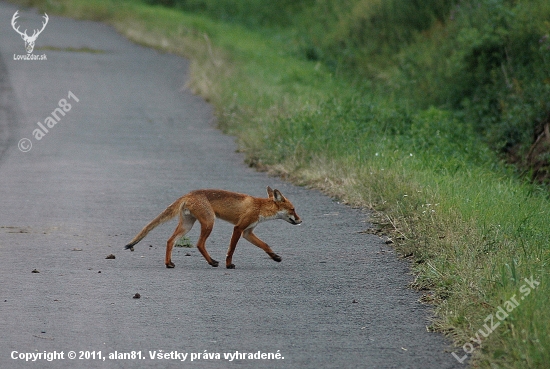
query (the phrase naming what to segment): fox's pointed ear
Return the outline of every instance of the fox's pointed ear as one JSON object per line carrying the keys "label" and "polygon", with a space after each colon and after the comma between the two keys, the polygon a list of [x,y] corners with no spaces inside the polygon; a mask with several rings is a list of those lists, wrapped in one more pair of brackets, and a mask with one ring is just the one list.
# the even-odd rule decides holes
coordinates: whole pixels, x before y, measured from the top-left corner
{"label": "fox's pointed ear", "polygon": [[272,198],[274,197],[274,193],[273,189],[269,186],[267,186],[267,190],[268,198]]}
{"label": "fox's pointed ear", "polygon": [[273,192],[273,196],[275,201],[278,202],[282,202],[286,201],[286,199],[279,190],[275,189]]}

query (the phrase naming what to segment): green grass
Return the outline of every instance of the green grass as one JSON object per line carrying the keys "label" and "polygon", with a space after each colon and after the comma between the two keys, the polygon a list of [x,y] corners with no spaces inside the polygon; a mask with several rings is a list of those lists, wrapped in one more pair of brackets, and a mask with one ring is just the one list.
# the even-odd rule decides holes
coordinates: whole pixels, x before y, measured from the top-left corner
{"label": "green grass", "polygon": [[[192,58],[192,76],[189,87],[213,103],[222,129],[237,136],[249,162],[259,168],[279,174],[296,183],[319,188],[351,204],[373,208],[376,223],[394,239],[397,250],[410,261],[416,277],[413,287],[423,291],[422,301],[435,304],[436,316],[431,328],[448,334],[460,347],[470,341],[474,346],[473,357],[477,366],[485,368],[543,368],[550,360],[549,264],[550,260],[550,203],[547,189],[526,183],[515,177],[514,171],[502,164],[477,131],[478,122],[458,116],[455,112],[420,104],[378,71],[374,81],[352,82],[325,62],[298,56],[300,45],[289,43],[291,31],[253,30],[250,26],[219,22],[205,16],[142,4],[138,1],[37,1],[33,4],[71,16],[106,21],[137,42]],[[492,334],[483,340],[481,347],[470,340],[486,324],[485,319],[515,295],[520,303]],[[531,276],[541,284],[528,295],[521,294],[520,289]],[[419,63],[423,55],[415,56],[409,49],[407,57]],[[465,354],[461,349],[455,352],[461,357]],[[388,70],[388,76],[394,76],[396,71]]]}
{"label": "green grass", "polygon": [[177,247],[189,248],[193,248],[195,246],[191,240],[188,237],[184,236],[177,240],[174,246]]}

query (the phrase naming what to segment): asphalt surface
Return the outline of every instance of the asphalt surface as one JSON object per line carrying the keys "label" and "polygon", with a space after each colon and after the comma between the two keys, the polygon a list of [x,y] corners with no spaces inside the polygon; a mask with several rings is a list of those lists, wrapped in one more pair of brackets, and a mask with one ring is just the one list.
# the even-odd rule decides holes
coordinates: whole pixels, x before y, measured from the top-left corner
{"label": "asphalt surface", "polygon": [[[368,227],[368,213],[342,205],[315,191],[293,186],[246,167],[232,139],[216,130],[211,106],[184,88],[188,71],[187,60],[134,45],[105,25],[50,16],[48,25],[37,40],[34,55],[46,54],[47,60],[25,61],[16,56],[26,54],[21,37],[13,31],[10,21],[17,8],[0,2],[0,272],[0,368],[229,368],[463,368],[451,355],[449,344],[441,335],[426,332],[431,310],[418,302],[419,294],[406,287],[412,279],[407,264],[376,236],[363,233]],[[259,225],[255,232],[283,258],[281,263],[274,262],[261,250],[241,239],[234,255],[235,270],[209,267],[196,248],[176,248],[173,255],[175,269],[164,268],[164,246],[175,226],[175,221],[156,228],[131,252],[122,248],[146,224],[174,200],[194,188],[221,188],[263,197],[268,184],[291,199],[304,223],[298,227],[278,220]],[[233,227],[219,220],[206,246],[212,257],[223,262]],[[43,16],[32,9],[19,9],[21,29],[39,27]],[[249,358],[226,356],[237,352],[257,354]],[[195,243],[199,231],[198,223],[188,235]],[[57,112],[58,121],[51,115],[59,106],[66,115]],[[258,352],[271,355],[273,359],[258,358]],[[173,355],[159,360],[159,352]],[[39,141],[37,128],[44,133]]]}

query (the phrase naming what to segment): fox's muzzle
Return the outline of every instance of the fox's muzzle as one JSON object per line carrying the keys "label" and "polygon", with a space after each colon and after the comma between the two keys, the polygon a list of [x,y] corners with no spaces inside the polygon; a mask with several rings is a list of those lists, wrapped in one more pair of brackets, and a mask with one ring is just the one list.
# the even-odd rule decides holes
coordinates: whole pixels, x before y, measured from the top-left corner
{"label": "fox's muzzle", "polygon": [[302,223],[302,221],[303,220],[299,219],[296,220],[291,218],[290,217],[289,222],[294,225],[298,225]]}

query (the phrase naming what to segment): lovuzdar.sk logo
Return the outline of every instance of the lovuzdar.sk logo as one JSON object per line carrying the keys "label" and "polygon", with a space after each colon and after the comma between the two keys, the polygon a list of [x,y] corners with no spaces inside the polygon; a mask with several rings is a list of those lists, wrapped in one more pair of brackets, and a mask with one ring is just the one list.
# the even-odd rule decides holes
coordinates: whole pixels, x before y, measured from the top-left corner
{"label": "lovuzdar.sk logo", "polygon": [[21,37],[25,43],[26,55],[18,55],[14,54],[14,60],[46,60],[46,55],[34,55],[33,52],[35,45],[36,40],[43,31],[48,23],[49,19],[48,15],[44,12],[42,27],[40,30],[34,28],[32,35],[29,36],[26,29],[22,32],[19,30],[20,26],[15,24],[20,15],[17,10],[12,17],[11,24],[13,28]]}

